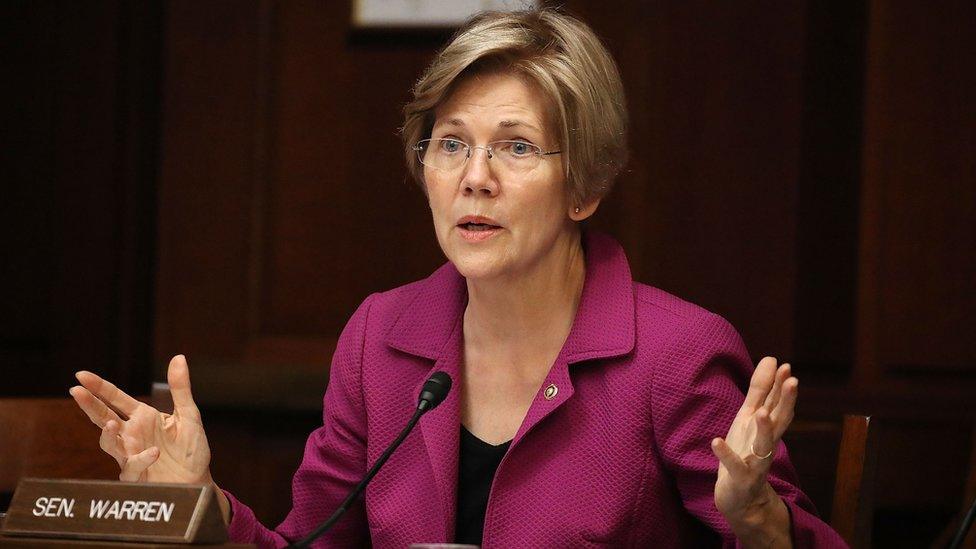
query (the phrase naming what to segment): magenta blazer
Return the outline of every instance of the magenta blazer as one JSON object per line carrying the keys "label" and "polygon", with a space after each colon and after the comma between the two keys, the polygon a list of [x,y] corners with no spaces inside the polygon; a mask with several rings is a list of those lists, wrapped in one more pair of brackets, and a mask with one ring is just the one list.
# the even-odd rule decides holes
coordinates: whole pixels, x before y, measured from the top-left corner
{"label": "magenta blazer", "polygon": [[[711,438],[725,435],[741,403],[754,366],[739,335],[726,320],[658,289],[633,282],[624,252],[615,241],[603,235],[585,234],[586,276],[580,304],[571,332],[497,470],[486,511],[483,548],[640,547],[735,546],[735,539],[712,499],[718,464],[710,449]],[[310,435],[302,464],[293,478],[293,510],[273,532],[260,524],[250,509],[229,495],[232,505],[231,540],[278,548],[305,535],[331,514],[411,417],[422,381],[439,369],[455,378],[454,389],[440,406],[426,415],[368,487],[364,498],[318,543],[320,547],[359,547],[404,548],[413,542],[450,542],[454,538],[460,424],[459,383],[462,355],[462,314],[466,304],[466,282],[449,262],[424,280],[368,297],[350,319],[339,339],[324,400],[324,425]],[[791,514],[793,538],[797,547],[841,547],[844,541],[816,516],[810,500],[800,491],[784,445],[778,446],[768,480],[785,500]]]}

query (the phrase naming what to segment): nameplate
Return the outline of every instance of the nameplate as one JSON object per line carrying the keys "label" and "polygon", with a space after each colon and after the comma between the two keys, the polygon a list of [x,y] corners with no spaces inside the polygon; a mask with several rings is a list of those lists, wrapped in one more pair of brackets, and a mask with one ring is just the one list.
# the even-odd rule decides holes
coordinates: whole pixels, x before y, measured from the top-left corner
{"label": "nameplate", "polygon": [[10,505],[2,529],[4,536],[18,536],[168,543],[224,543],[227,539],[227,533],[213,489],[210,485],[150,484],[105,481],[25,478],[20,481]]}

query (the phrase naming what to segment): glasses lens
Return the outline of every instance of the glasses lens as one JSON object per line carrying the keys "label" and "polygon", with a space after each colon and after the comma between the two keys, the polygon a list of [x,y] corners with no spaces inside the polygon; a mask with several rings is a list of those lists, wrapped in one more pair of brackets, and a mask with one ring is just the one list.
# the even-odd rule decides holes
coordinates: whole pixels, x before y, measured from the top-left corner
{"label": "glasses lens", "polygon": [[464,162],[467,156],[468,147],[464,142],[454,139],[430,139],[419,142],[416,148],[420,162],[426,166],[444,170],[451,170],[461,166]]}
{"label": "glasses lens", "polygon": [[532,170],[538,165],[543,152],[541,148],[533,144],[520,141],[500,141],[489,144],[494,152],[493,159],[500,160],[508,170],[519,172]]}

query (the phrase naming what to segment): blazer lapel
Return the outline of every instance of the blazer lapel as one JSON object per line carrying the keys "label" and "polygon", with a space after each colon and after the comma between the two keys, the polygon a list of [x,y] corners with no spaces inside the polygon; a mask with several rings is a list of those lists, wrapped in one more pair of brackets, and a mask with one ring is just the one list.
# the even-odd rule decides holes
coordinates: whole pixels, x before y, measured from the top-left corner
{"label": "blazer lapel", "polygon": [[[436,362],[425,378],[437,371],[448,373],[453,381],[452,389],[445,400],[436,408],[423,416],[419,421],[436,486],[436,493],[441,509],[439,516],[444,518],[442,539],[447,542],[453,541],[456,512],[460,423],[460,393],[461,333],[460,319],[455,328],[452,338],[456,337],[457,341],[449,345],[443,354]],[[421,387],[416,388],[418,394]]]}
{"label": "blazer lapel", "polygon": [[460,379],[462,356],[462,314],[467,302],[465,281],[450,263],[440,268],[427,279],[419,283],[414,294],[387,336],[387,343],[399,351],[433,361],[433,365],[414,388],[418,395],[425,380],[436,371],[443,371],[451,377],[453,384],[448,396],[438,407],[422,416],[419,422],[435,486],[432,494],[438,508],[436,516],[444,522],[431,526],[440,540],[453,541],[456,511],[460,420]]}

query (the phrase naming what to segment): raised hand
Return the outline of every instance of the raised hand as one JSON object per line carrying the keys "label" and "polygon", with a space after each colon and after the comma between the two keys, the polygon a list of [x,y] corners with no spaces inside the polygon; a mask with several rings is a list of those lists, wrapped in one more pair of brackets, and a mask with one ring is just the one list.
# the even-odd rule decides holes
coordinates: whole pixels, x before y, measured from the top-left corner
{"label": "raised hand", "polygon": [[717,508],[726,518],[741,541],[744,534],[756,534],[761,530],[763,542],[771,542],[771,537],[779,541],[774,545],[789,545],[789,516],[784,504],[767,481],[767,474],[777,445],[793,418],[798,391],[798,380],[791,376],[790,364],[779,365],[775,358],[765,357],[759,363],[751,379],[748,392],[725,438],[715,438],[711,444],[712,451],[720,461],[714,499]]}
{"label": "raised hand", "polygon": [[120,480],[131,481],[212,484],[209,466],[211,454],[198,409],[192,398],[188,368],[185,358],[179,354],[170,361],[167,375],[174,404],[174,414],[163,413],[133,398],[109,382],[90,372],[82,371],[75,374],[81,386],[72,387],[69,392],[88,417],[101,429],[100,446],[107,453],[116,459],[120,467]]}

